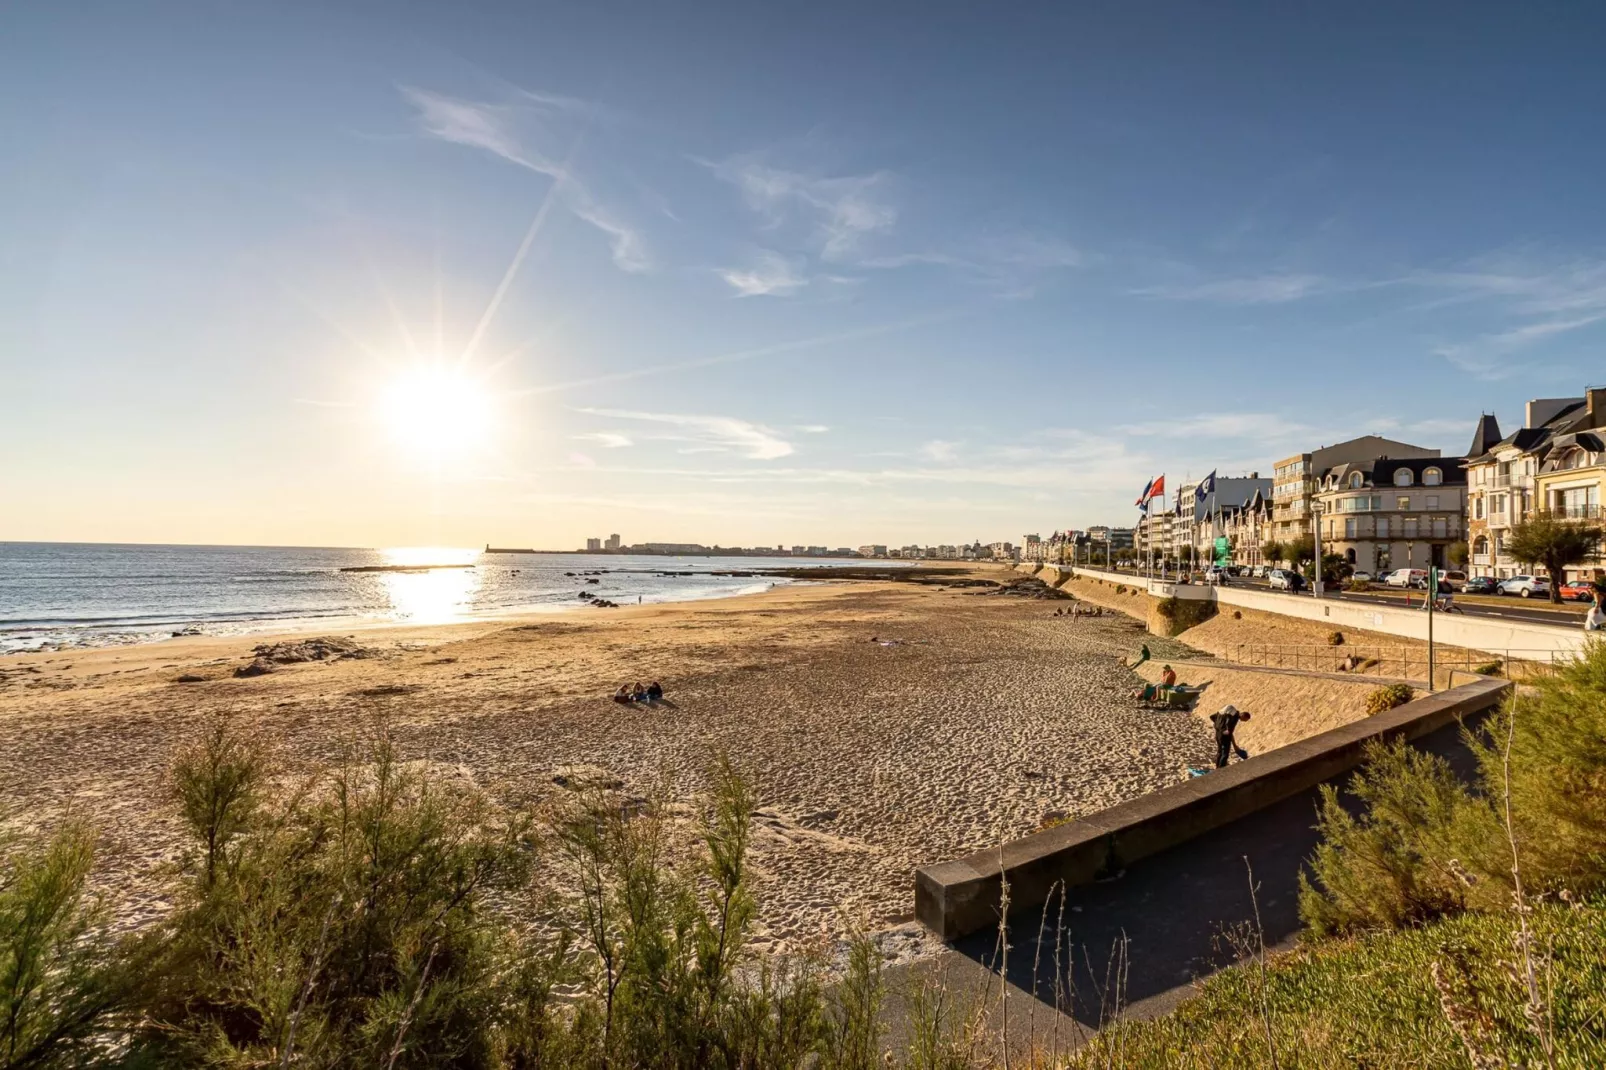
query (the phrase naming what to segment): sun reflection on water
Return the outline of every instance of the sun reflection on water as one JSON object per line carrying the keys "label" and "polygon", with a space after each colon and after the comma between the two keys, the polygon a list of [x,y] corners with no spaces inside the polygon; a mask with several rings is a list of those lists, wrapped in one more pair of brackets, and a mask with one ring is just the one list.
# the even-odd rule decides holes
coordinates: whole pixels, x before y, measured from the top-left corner
{"label": "sun reflection on water", "polygon": [[[478,569],[471,567],[447,567],[414,572],[390,572],[378,573],[392,616],[416,624],[434,624],[451,622],[466,617],[483,582]],[[385,565],[416,566],[471,565],[478,556],[477,551],[458,548],[428,547],[399,547],[380,550]]]}

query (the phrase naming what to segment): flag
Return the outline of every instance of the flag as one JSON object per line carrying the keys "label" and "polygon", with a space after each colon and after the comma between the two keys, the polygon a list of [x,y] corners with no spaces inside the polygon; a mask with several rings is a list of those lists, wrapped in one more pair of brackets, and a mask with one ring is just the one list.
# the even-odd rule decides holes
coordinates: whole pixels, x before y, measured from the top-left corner
{"label": "flag", "polygon": [[1134,503],[1134,505],[1140,508],[1144,508],[1152,496],[1151,492],[1154,486],[1154,481],[1150,480],[1146,485]]}
{"label": "flag", "polygon": [[1209,495],[1215,492],[1216,486],[1216,472],[1213,470],[1210,474],[1200,481],[1195,490],[1195,497],[1197,501],[1202,501]]}
{"label": "flag", "polygon": [[1162,496],[1165,492],[1165,478],[1163,474],[1155,480],[1154,480],[1147,492],[1149,498]]}

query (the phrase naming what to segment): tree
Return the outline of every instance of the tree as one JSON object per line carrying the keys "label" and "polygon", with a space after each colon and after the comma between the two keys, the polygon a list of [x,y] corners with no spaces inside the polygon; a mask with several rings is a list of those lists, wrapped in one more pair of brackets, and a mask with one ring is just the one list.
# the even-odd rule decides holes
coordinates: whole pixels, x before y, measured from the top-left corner
{"label": "tree", "polygon": [[1546,511],[1540,511],[1511,529],[1506,542],[1507,551],[1519,561],[1532,565],[1542,565],[1551,577],[1550,600],[1556,603],[1561,603],[1560,588],[1564,580],[1566,568],[1595,557],[1603,532],[1601,525],[1566,518]]}
{"label": "tree", "polygon": [[1283,549],[1282,544],[1275,540],[1270,540],[1261,545],[1261,552],[1263,561],[1268,564],[1275,564],[1282,559]]}
{"label": "tree", "polygon": [[1315,560],[1315,549],[1313,536],[1304,535],[1282,545],[1283,555],[1296,566]]}
{"label": "tree", "polygon": [[1446,560],[1452,565],[1458,568],[1463,567],[1468,559],[1469,550],[1467,542],[1462,540],[1450,544],[1446,550]]}

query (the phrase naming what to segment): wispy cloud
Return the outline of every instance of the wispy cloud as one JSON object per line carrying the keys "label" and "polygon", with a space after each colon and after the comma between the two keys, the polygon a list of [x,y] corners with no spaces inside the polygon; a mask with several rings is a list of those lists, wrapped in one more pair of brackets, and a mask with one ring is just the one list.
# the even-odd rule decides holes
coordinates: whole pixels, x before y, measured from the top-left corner
{"label": "wispy cloud", "polygon": [[1314,434],[1315,430],[1311,425],[1272,413],[1238,412],[1196,413],[1167,419],[1117,426],[1116,431],[1127,435],[1160,438],[1229,438],[1263,440],[1278,440]]}
{"label": "wispy cloud", "polygon": [[958,459],[958,449],[964,443],[942,440],[931,440],[921,446],[919,452],[922,457],[930,461],[941,463],[953,462]]}
{"label": "wispy cloud", "polygon": [[845,261],[858,253],[867,237],[892,230],[899,214],[890,197],[891,175],[881,171],[858,175],[822,176],[772,166],[753,156],[739,156],[720,161],[699,160],[717,176],[737,187],[750,207],[764,215],[773,228],[795,218],[803,221],[822,260]]}
{"label": "wispy cloud", "polygon": [[1279,304],[1297,301],[1330,289],[1329,281],[1320,276],[1308,274],[1266,274],[1256,276],[1219,279],[1197,283],[1143,287],[1131,291],[1134,295],[1155,297],[1173,300],[1239,305]]}
{"label": "wispy cloud", "polygon": [[809,281],[795,261],[770,251],[763,251],[749,267],[721,269],[718,274],[742,297],[761,296],[780,296],[793,293],[807,285]]}
{"label": "wispy cloud", "polygon": [[577,175],[568,159],[561,159],[540,142],[553,140],[558,117],[568,121],[566,152],[572,154],[596,108],[570,98],[520,91],[506,103],[468,101],[413,87],[401,87],[402,94],[415,109],[418,127],[428,137],[485,151],[524,168],[549,177],[568,211],[607,236],[614,263],[622,270],[633,273],[648,270],[650,263],[643,237],[612,208],[603,204]]}
{"label": "wispy cloud", "polygon": [[830,431],[830,427],[826,425],[812,424],[795,426],[796,431],[807,434],[823,434]]}
{"label": "wispy cloud", "polygon": [[653,436],[660,441],[673,441],[687,444],[680,452],[727,452],[758,460],[773,460],[795,453],[794,447],[776,432],[764,426],[730,417],[660,413],[612,409],[582,408],[575,411],[595,416],[665,425],[675,428],[676,434]]}
{"label": "wispy cloud", "polygon": [[1465,340],[1441,343],[1433,351],[1468,374],[1491,382],[1533,372],[1535,364],[1512,359],[1521,352],[1544,342],[1606,321],[1606,260],[1584,258],[1550,259],[1531,253],[1484,256],[1452,270],[1417,271],[1397,281],[1439,294],[1424,308],[1429,310],[1446,306],[1476,304],[1482,312],[1520,321],[1515,325],[1487,331]]}
{"label": "wispy cloud", "polygon": [[593,432],[573,436],[576,440],[592,442],[603,448],[613,449],[633,446],[633,439],[623,434],[615,432]]}

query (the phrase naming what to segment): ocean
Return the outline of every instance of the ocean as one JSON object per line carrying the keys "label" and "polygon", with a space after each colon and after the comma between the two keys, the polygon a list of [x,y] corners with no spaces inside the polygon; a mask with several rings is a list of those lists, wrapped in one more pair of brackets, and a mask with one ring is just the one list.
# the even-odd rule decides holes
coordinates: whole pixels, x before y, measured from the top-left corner
{"label": "ocean", "polygon": [[[579,593],[620,603],[654,603],[739,595],[791,580],[717,574],[781,566],[791,568],[845,564],[840,560],[553,554],[492,554],[453,548],[368,549],[0,542],[0,653],[150,642],[182,634],[224,635],[383,623],[428,625],[536,611],[593,611]],[[447,564],[467,567],[410,572],[383,571],[351,572],[342,569]]]}

